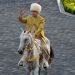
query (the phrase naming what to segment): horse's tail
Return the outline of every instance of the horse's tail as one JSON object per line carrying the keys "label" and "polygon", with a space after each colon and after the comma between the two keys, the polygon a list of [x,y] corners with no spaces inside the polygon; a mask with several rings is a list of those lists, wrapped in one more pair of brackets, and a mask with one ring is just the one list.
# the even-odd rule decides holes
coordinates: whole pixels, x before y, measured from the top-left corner
{"label": "horse's tail", "polygon": [[54,58],[54,52],[52,46],[50,46],[50,51],[51,49],[50,56],[52,58]]}
{"label": "horse's tail", "polygon": [[54,57],[54,52],[52,46],[50,46],[50,54],[49,65],[51,63]]}

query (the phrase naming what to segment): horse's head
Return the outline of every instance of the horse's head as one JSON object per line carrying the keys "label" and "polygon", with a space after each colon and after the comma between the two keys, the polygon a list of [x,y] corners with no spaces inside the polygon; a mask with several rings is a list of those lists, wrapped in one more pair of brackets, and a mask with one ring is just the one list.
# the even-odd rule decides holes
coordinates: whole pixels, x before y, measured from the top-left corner
{"label": "horse's head", "polygon": [[[25,62],[25,61],[29,63],[31,63],[38,59],[39,58],[38,54],[38,50],[40,50],[40,43],[39,39],[37,43],[37,39],[36,42],[37,46],[35,45],[35,41],[33,37],[32,32],[25,31],[27,32],[23,31],[20,36],[20,42],[18,50],[19,54],[23,55],[22,56],[18,64],[19,66],[23,66]],[[38,46],[38,44],[39,44],[39,45]]]}
{"label": "horse's head", "polygon": [[30,31],[23,31],[20,36],[20,42],[18,50],[19,54],[23,54],[24,49],[30,44],[32,44],[33,38],[33,37]]}

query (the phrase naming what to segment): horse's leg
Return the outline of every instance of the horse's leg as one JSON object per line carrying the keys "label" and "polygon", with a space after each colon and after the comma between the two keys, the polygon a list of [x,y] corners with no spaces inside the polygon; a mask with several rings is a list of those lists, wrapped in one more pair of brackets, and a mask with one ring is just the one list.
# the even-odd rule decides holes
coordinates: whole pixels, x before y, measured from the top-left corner
{"label": "horse's leg", "polygon": [[43,59],[44,61],[46,66],[47,66],[48,69],[49,67],[49,59],[51,58],[50,53],[51,55],[50,45],[50,41],[51,40],[47,39],[46,38],[47,42],[48,43],[44,44],[44,48],[47,53],[46,56],[44,52]]}
{"label": "horse's leg", "polygon": [[20,60],[18,63],[18,66],[23,66],[24,61]]}
{"label": "horse's leg", "polygon": [[27,75],[32,75],[32,71],[28,70],[27,73]]}
{"label": "horse's leg", "polygon": [[44,44],[44,46],[50,55],[50,41],[47,37],[46,39],[46,44]]}
{"label": "horse's leg", "polygon": [[41,70],[40,66],[39,69],[38,74],[40,75]]}
{"label": "horse's leg", "polygon": [[46,60],[45,55],[43,55],[43,65],[44,69],[49,68],[49,64],[47,58]]}
{"label": "horse's leg", "polygon": [[45,72],[45,74],[43,75],[47,75],[48,73],[48,69],[46,67]]}
{"label": "horse's leg", "polygon": [[48,45],[49,44],[43,44],[43,50],[42,48],[43,56],[43,66],[44,68],[48,68],[49,66],[48,59],[49,61],[50,55],[50,49]]}
{"label": "horse's leg", "polygon": [[54,57],[54,54],[53,49],[51,45],[50,41],[47,37],[47,42],[49,50],[50,50],[50,54],[49,63],[49,65]]}
{"label": "horse's leg", "polygon": [[42,66],[40,58],[39,61],[39,69],[38,74],[40,75],[41,70]]}
{"label": "horse's leg", "polygon": [[34,74],[35,75],[39,75],[40,74],[39,71],[39,67],[36,67],[33,72]]}
{"label": "horse's leg", "polygon": [[39,63],[39,59],[35,62],[35,64],[36,62],[35,67],[33,71],[33,74],[35,75],[39,75],[40,72],[39,67],[40,67]]}
{"label": "horse's leg", "polygon": [[32,71],[31,72],[30,70],[29,75],[32,75]]}
{"label": "horse's leg", "polygon": [[26,57],[24,53],[21,57],[20,62],[19,60],[18,66],[24,66],[25,61],[25,57]]}

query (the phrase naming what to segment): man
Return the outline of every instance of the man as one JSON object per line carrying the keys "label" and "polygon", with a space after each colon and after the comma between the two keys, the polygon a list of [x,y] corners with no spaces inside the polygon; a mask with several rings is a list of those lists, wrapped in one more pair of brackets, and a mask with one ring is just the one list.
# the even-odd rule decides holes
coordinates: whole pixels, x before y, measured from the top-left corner
{"label": "man", "polygon": [[[19,19],[20,22],[25,24],[26,25],[26,29],[24,30],[28,31],[32,31],[33,35],[36,39],[40,39],[42,43],[42,45],[46,43],[46,38],[44,34],[44,31],[45,19],[41,16],[40,15],[42,9],[41,5],[40,5],[37,3],[32,3],[30,7],[31,15],[27,16],[28,17],[24,17],[24,15],[23,10],[20,10]],[[46,64],[47,68],[49,66],[47,62]]]}

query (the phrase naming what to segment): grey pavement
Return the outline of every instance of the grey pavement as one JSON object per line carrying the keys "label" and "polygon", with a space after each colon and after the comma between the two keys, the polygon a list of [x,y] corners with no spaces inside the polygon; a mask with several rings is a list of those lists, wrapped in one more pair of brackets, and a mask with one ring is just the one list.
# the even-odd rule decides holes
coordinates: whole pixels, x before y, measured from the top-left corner
{"label": "grey pavement", "polygon": [[[45,33],[46,35],[51,41],[52,46],[54,50],[55,57],[52,63],[51,67],[48,71],[48,75],[75,75],[75,17],[68,16],[60,13],[59,10],[56,0],[39,0],[37,1],[40,1],[40,3],[43,7],[42,15],[46,18]],[[24,24],[23,26],[20,22],[19,24],[17,17],[18,17],[18,12],[19,8],[24,8],[25,10],[25,15],[28,15],[29,13],[29,7],[32,2],[36,2],[37,0],[4,0],[0,0],[0,75],[25,75],[25,70],[24,68],[19,69],[17,65],[18,62],[20,58],[20,56],[17,51],[19,43],[19,36],[21,32],[18,26],[20,25],[23,29],[24,28]],[[44,75],[42,71],[41,75]]]}

